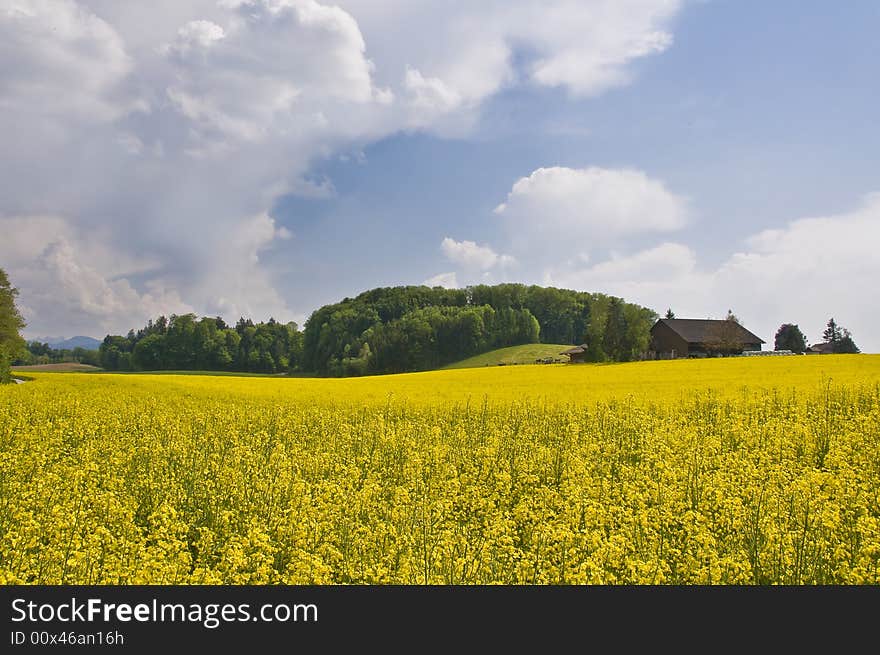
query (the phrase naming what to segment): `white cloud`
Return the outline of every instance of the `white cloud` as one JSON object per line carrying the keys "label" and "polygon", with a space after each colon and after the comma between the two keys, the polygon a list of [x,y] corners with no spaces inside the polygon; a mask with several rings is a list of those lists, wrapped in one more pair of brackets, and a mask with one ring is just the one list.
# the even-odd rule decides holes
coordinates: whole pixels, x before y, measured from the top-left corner
{"label": "white cloud", "polygon": [[607,89],[627,83],[631,77],[626,65],[636,59],[666,50],[672,44],[673,36],[662,27],[679,10],[680,2],[636,2],[568,3],[549,8],[540,21],[536,41],[543,50],[531,70],[532,79],[541,84],[549,86],[564,86],[579,95],[594,95]]}
{"label": "white cloud", "polygon": [[180,57],[186,57],[193,49],[207,49],[227,36],[224,29],[215,23],[205,20],[195,20],[187,23],[178,30],[178,36],[175,42],[160,47],[160,52]]}
{"label": "white cloud", "polygon": [[408,95],[410,104],[414,115],[411,121],[411,126],[429,126],[439,118],[460,108],[464,102],[462,95],[442,80],[436,77],[425,78],[419,70],[407,69],[404,81],[404,88]]}
{"label": "white cloud", "polygon": [[200,269],[210,273],[203,278],[202,286],[194,289],[195,295],[206,299],[204,303],[206,313],[238,318],[242,316],[266,318],[272,316],[279,320],[287,320],[292,313],[277,290],[270,274],[262,264],[260,256],[279,242],[288,240],[293,236],[286,228],[277,226],[273,218],[264,212],[237,223],[228,240],[214,243],[209,261],[200,262]]}
{"label": "white cloud", "polygon": [[457,241],[447,236],[441,243],[441,250],[448,260],[469,270],[486,271],[497,266],[507,266],[514,263],[514,258],[508,255],[500,255],[488,246],[479,246],[475,242],[466,240],[462,241]]}
{"label": "white cloud", "polygon": [[49,215],[0,217],[0,234],[4,235],[0,243],[0,260],[5,268],[16,270],[24,268],[38,259],[48,246],[57,241],[65,242],[73,246],[81,260],[101,270],[107,278],[116,278],[141,274],[159,267],[159,261],[141,255],[111,250],[106,247],[105,230],[94,232],[85,232],[61,217]]}
{"label": "white cloud", "polygon": [[[95,239],[58,217],[24,217],[0,218],[0,230],[12,236],[0,243],[0,261],[14,273],[13,280],[25,300],[22,304],[30,335],[51,333],[54,326],[65,325],[70,331],[100,336],[107,332],[123,333],[161,314],[196,312],[234,317],[251,316],[264,319],[272,315],[288,318],[277,313],[286,306],[260,262],[261,254],[272,248],[274,243],[292,238],[292,233],[265,214],[258,214],[241,222],[224,242],[214,244],[212,261],[199,262],[199,269],[208,273],[193,280],[181,280],[179,272],[165,270],[160,261],[133,259],[103,246],[101,239]],[[199,309],[182,300],[179,290],[185,288],[191,295],[205,299]],[[140,291],[127,278],[149,275]]]}
{"label": "white cloud", "polygon": [[135,291],[126,279],[109,280],[82,259],[73,245],[65,239],[59,239],[50,243],[35,262],[34,272],[41,280],[40,288],[53,291],[49,297],[36,295],[45,310],[45,302],[60,302],[60,305],[52,311],[63,311],[69,315],[67,320],[77,321],[85,327],[97,320],[102,326],[120,326],[137,316],[142,322],[152,315],[167,311],[191,311],[191,307],[183,303],[175,291],[165,289],[155,282],[150,286],[150,290],[141,294]]}
{"label": "white cloud", "polygon": [[858,209],[836,215],[795,220],[782,228],[761,232],[746,240],[748,249],[733,254],[716,269],[703,269],[698,266],[696,253],[684,244],[668,243],[626,256],[617,256],[589,267],[549,270],[545,271],[545,282],[573,288],[608,292],[651,307],[660,312],[671,306],[679,317],[722,317],[731,308],[750,329],[770,344],[779,325],[788,322],[797,323],[811,342],[819,342],[827,319],[832,316],[852,331],[856,343],[866,352],[880,352],[880,341],[875,328],[880,319],[880,307],[869,300],[874,280],[880,279],[880,259],[876,255],[876,244],[880,242],[880,194],[869,194]]}
{"label": "white cloud", "polygon": [[337,193],[334,185],[331,179],[325,177],[319,180],[312,180],[301,178],[293,181],[285,185],[279,192],[289,193],[304,198],[322,199],[333,198]]}
{"label": "white cloud", "polygon": [[112,26],[91,13],[84,11],[72,0],[4,0],[0,5],[0,60],[2,68],[2,84],[0,88],[0,110],[14,114],[38,115],[44,118],[76,115],[77,119],[90,122],[110,120],[117,117],[129,107],[114,97],[118,86],[132,68],[132,62],[126,53],[121,39]]}
{"label": "white cloud", "polygon": [[63,325],[71,331],[101,336],[101,331],[125,332],[136,324],[161,313],[193,311],[174,290],[166,288],[157,280],[147,283],[143,292],[136,291],[125,277],[151,270],[157,263],[149,261],[133,259],[124,253],[113,252],[103,247],[100,241],[80,232],[59,217],[45,216],[0,218],[0,230],[9,237],[0,241],[0,260],[14,275],[13,280],[25,300],[20,307],[28,324],[26,333],[31,336],[53,332],[52,328]]}
{"label": "white cloud", "polygon": [[759,326],[771,337],[782,322],[797,322],[810,340],[819,341],[826,321],[832,316],[852,331],[856,342],[864,350],[880,353],[880,339],[875,328],[880,320],[880,306],[870,300],[874,281],[880,279],[880,262],[876,247],[880,240],[880,193],[868,194],[856,210],[831,216],[806,218],[794,221],[781,229],[762,232],[748,240],[749,249],[732,255],[715,273],[716,285],[736,305],[749,308]]}
{"label": "white cloud", "polygon": [[[39,299],[64,288],[52,279],[63,271],[101,293],[104,303],[68,288],[69,295],[87,304],[95,326],[115,325],[135,288],[129,280],[116,278],[82,254],[83,245],[117,253],[119,262],[135,258],[155,262],[150,269],[138,272],[138,289],[168,288],[200,312],[285,317],[293,314],[259,255],[262,251],[293,236],[287,228],[277,227],[266,212],[280,194],[297,192],[314,197],[333,195],[332,182],[303,179],[312,159],[343,145],[359,144],[386,133],[387,94],[373,86],[365,44],[353,18],[342,10],[308,0],[251,2],[232,8],[190,3],[194,16],[164,7],[183,22],[171,25],[141,14],[149,40],[139,33],[139,21],[128,22],[118,6],[95,2],[96,8],[119,20],[120,32],[80,4],[64,0],[0,5],[0,34],[11,35],[0,46],[9,56],[0,65],[0,135],[8,147],[0,158],[0,176],[9,182],[0,213],[22,216],[36,228],[45,227],[35,215],[57,216],[67,228],[60,241],[51,239],[43,228],[39,249],[23,262],[6,264],[22,290],[22,303],[53,322],[44,331],[55,333],[75,320]],[[41,117],[44,106],[53,108],[54,130]],[[129,328],[141,321],[140,312],[130,311]],[[134,54],[126,52],[124,36],[136,43]],[[131,306],[152,307],[145,294]],[[38,276],[33,271],[40,260],[45,270]],[[5,63],[19,63],[26,75]],[[167,294],[149,293],[149,297],[169,299]]]}
{"label": "white cloud", "polygon": [[505,202],[496,207],[495,212],[500,218],[516,252],[532,251],[536,248],[557,248],[564,244],[567,249],[586,253],[592,248],[613,243],[622,236],[677,230],[687,222],[687,201],[667,189],[663,183],[638,170],[621,169],[549,167],[537,169],[514,184]]}
{"label": "white cloud", "polygon": [[422,285],[432,287],[438,286],[451,289],[459,288],[456,272],[447,272],[445,273],[441,273],[430,278],[421,283]]}
{"label": "white cloud", "polygon": [[[378,72],[387,83],[397,83],[394,72],[403,69],[411,108],[410,122],[421,126],[422,111],[429,109],[434,120],[443,111],[467,112],[506,86],[524,83],[565,88],[575,94],[590,96],[630,81],[629,65],[637,59],[666,50],[673,40],[668,26],[683,4],[677,0],[490,0],[467,3],[450,3],[445,0],[388,0],[379,4],[370,0],[341,0],[339,4],[355,16],[371,48]],[[396,27],[395,39],[383,38],[390,24]],[[445,128],[442,121],[427,126]]]}
{"label": "white cloud", "polygon": [[578,267],[575,262],[567,266],[550,268],[544,271],[543,283],[554,286],[602,292],[622,297],[628,300],[641,303],[661,312],[671,305],[680,317],[706,318],[704,314],[713,305],[711,276],[698,270],[696,253],[685,244],[666,242],[632,254],[614,254],[608,259],[586,267]]}
{"label": "white cloud", "polygon": [[[334,193],[332,181],[308,181],[311,166],[318,159],[353,151],[403,129],[466,133],[486,100],[506,86],[518,84],[561,85],[576,93],[594,93],[625,80],[632,60],[668,46],[667,24],[679,5],[665,0],[566,0],[469,3],[345,0],[330,5],[310,0],[158,0],[148,3],[122,3],[115,0],[0,0],[0,177],[4,182],[0,216],[12,216],[39,247],[3,262],[23,292],[21,300],[43,333],[88,332],[87,320],[104,329],[134,327],[146,311],[167,312],[184,309],[283,318],[304,311],[277,290],[277,281],[261,254],[290,240],[290,231],[276,225],[267,212],[285,192],[323,198]],[[508,260],[485,246],[462,246],[456,252],[468,266],[499,266]],[[86,313],[77,314],[67,301],[49,302],[62,291],[82,302]]]}
{"label": "white cloud", "polygon": [[350,117],[363,113],[363,108],[354,109],[348,106],[387,102],[387,95],[372,85],[372,65],[365,55],[365,43],[354,19],[338,7],[328,7],[309,0],[291,0],[287,2],[258,1],[239,3],[226,19],[226,27],[204,20],[188,22],[180,31],[175,41],[165,46],[164,50],[175,69],[176,80],[167,88],[167,95],[173,106],[189,120],[199,136],[212,143],[223,140],[251,142],[280,137],[307,139],[314,133],[348,131],[350,125],[359,125]]}

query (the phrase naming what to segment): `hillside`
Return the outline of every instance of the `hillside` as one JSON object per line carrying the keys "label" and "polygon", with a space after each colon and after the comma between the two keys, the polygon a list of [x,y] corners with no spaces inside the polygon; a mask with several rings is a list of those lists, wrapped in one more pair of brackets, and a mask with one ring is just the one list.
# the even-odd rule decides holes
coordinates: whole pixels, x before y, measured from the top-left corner
{"label": "hillside", "polygon": [[534,364],[538,360],[551,359],[561,362],[567,362],[568,358],[558,353],[572,346],[568,345],[548,344],[535,343],[497,349],[456,362],[446,365],[443,369],[473,368],[487,366],[529,364]]}
{"label": "hillside", "polygon": [[475,285],[460,289],[420,286],[378,288],[318,309],[308,318],[303,334],[300,370],[335,376],[410,372],[436,369],[501,348],[525,344],[590,344],[589,361],[630,361],[646,350],[656,312],[607,294],[508,283],[495,285]]}

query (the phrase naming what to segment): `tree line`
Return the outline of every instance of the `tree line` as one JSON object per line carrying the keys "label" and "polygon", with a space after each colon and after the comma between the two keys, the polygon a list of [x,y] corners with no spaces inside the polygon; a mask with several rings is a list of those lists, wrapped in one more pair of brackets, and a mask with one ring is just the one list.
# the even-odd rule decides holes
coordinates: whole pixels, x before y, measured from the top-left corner
{"label": "tree line", "polygon": [[[257,324],[243,317],[232,327],[220,317],[198,317],[194,314],[163,316],[124,336],[107,334],[97,353],[83,349],[57,350],[37,342],[26,343],[19,333],[26,325],[14,302],[18,293],[0,268],[0,381],[10,381],[12,363],[48,363],[71,360],[98,365],[107,370],[202,370],[277,373],[298,371],[339,376],[427,370],[496,348],[530,343],[587,344],[587,361],[627,361],[639,358],[649,349],[650,329],[658,316],[653,310],[604,294],[519,284],[477,285],[461,289],[419,286],[381,287],[315,310],[301,332],[296,322],[281,323],[271,319]],[[822,336],[835,353],[859,352],[850,332],[831,317]],[[804,352],[807,341],[797,325],[786,323],[777,331],[774,348]],[[675,317],[670,308],[666,318]]]}
{"label": "tree line", "polygon": [[99,351],[76,347],[71,349],[65,348],[60,349],[54,348],[47,343],[36,341],[28,341],[25,350],[14,360],[14,365],[37,365],[67,362],[74,362],[96,366],[100,366]]}
{"label": "tree line", "polygon": [[345,376],[427,370],[497,348],[537,342],[568,344],[587,342],[590,361],[627,361],[639,357],[648,347],[650,328],[657,315],[651,310],[608,295],[517,284],[471,286],[465,289],[418,286],[378,288],[315,310],[301,332],[294,322],[283,324],[273,320],[256,324],[242,317],[233,328],[218,317],[197,318],[194,314],[163,316],[126,336],[106,335],[98,352],[99,365],[107,370],[205,370],[274,373],[299,371],[329,376]]}
{"label": "tree line", "polygon": [[473,285],[464,289],[418,286],[406,286],[378,288],[316,310],[306,322],[303,334],[303,365],[305,369],[324,375],[352,375],[426,370],[500,347],[539,342],[564,344],[587,343],[589,361],[628,361],[639,357],[648,347],[651,326],[658,316],[651,310],[608,295],[518,284]]}
{"label": "tree line", "polygon": [[[198,317],[194,314],[163,316],[124,336],[107,334],[97,353],[83,349],[57,350],[37,342],[27,343],[19,333],[26,325],[14,302],[18,293],[0,268],[0,383],[11,380],[11,363],[47,363],[72,360],[98,365],[107,370],[202,370],[277,373],[298,371],[337,376],[427,370],[495,348],[530,343],[587,344],[587,361],[627,361],[641,357],[649,348],[650,330],[658,315],[652,310],[605,294],[519,284],[477,285],[461,289],[415,286],[377,288],[314,311],[301,332],[295,322],[281,323],[271,319],[257,324],[243,317],[232,327],[219,317]],[[859,352],[850,332],[831,317],[822,336],[835,353]],[[777,331],[774,348],[803,352],[807,341],[797,325],[786,323]],[[675,316],[670,308],[665,317]]]}
{"label": "tree line", "polygon": [[151,320],[139,331],[130,330],[127,336],[107,335],[99,348],[99,365],[106,370],[197,370],[278,373],[296,370],[299,366],[302,350],[302,335],[296,323],[280,323],[271,318],[266,322],[255,324],[249,319],[241,318],[234,327],[228,326],[221,317],[204,317],[200,319],[191,314],[160,316],[155,322]]}

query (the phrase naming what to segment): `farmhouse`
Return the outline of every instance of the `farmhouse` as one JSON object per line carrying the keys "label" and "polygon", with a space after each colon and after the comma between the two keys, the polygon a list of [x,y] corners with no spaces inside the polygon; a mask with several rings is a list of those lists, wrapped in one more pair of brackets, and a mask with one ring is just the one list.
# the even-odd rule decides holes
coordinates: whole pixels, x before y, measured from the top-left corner
{"label": "farmhouse", "polygon": [[691,319],[660,319],[651,327],[651,341],[650,350],[653,357],[663,359],[686,357],[703,357],[713,355],[724,355],[741,354],[745,351],[760,351],[763,340],[733,320]]}
{"label": "farmhouse", "polygon": [[588,348],[588,344],[582,344],[582,345],[573,347],[559,353],[562,355],[569,355],[569,363],[582,363],[586,361],[586,355]]}

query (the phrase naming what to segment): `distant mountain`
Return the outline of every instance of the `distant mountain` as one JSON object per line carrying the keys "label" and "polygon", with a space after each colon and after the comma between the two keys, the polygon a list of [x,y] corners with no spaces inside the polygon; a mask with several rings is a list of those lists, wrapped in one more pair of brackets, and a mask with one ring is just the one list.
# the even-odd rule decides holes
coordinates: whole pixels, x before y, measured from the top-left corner
{"label": "distant mountain", "polygon": [[46,343],[55,350],[71,350],[78,347],[90,350],[98,350],[102,342],[100,340],[86,336],[75,336],[68,339],[47,337],[43,339],[35,339],[41,343]]}

